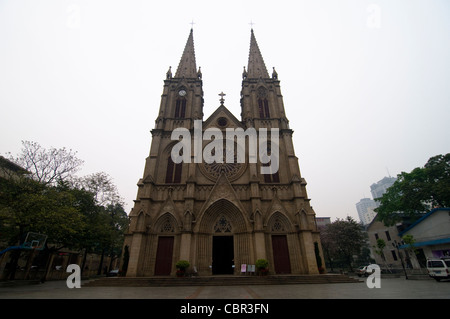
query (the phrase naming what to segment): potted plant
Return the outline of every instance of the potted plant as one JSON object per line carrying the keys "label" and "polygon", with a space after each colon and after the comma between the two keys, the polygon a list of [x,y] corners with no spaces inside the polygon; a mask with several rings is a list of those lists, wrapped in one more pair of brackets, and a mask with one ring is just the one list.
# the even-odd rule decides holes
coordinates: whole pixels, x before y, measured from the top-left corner
{"label": "potted plant", "polygon": [[256,268],[257,268],[260,275],[267,275],[268,273],[268,261],[265,259],[258,259],[255,264]]}
{"label": "potted plant", "polygon": [[177,277],[183,277],[185,274],[186,269],[190,266],[190,263],[188,261],[184,260],[181,260],[176,263],[177,273],[176,271]]}

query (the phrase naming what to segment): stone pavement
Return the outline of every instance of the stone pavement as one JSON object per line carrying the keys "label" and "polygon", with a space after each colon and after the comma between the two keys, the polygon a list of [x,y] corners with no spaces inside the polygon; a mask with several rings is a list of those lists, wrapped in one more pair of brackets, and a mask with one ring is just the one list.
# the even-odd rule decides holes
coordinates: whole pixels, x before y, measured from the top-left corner
{"label": "stone pavement", "polygon": [[450,281],[437,282],[431,279],[423,280],[405,280],[405,278],[381,278],[381,288],[375,288],[369,289],[364,281],[357,283],[318,284],[266,285],[231,286],[200,286],[164,287],[94,287],[68,288],[65,281],[49,281],[43,284],[19,285],[0,285],[0,299],[450,299]]}

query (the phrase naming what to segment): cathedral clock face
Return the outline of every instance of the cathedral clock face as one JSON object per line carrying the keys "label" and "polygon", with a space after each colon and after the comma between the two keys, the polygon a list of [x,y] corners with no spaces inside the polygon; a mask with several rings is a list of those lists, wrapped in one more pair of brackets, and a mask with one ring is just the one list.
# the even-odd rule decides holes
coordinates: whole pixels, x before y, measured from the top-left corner
{"label": "cathedral clock face", "polygon": [[185,96],[186,95],[186,91],[185,90],[181,90],[177,93],[181,96]]}

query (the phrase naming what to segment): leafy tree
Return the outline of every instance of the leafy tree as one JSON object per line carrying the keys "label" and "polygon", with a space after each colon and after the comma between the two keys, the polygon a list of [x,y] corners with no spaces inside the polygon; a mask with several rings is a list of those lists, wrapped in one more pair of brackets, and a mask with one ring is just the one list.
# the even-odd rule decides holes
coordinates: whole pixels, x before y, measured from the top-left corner
{"label": "leafy tree", "polygon": [[375,199],[381,204],[374,210],[378,213],[377,218],[382,221],[387,226],[393,225],[402,218],[416,219],[432,207],[446,207],[450,206],[450,153],[436,156],[429,159],[425,166],[416,168],[409,173],[403,172],[397,176],[397,180],[386,192],[382,197]]}
{"label": "leafy tree", "polygon": [[71,190],[60,185],[56,186],[47,186],[34,180],[27,178],[17,178],[15,179],[0,179],[0,217],[2,221],[2,228],[3,238],[11,245],[19,244],[27,232],[31,231],[46,234],[48,237],[48,241],[63,247],[71,247],[77,236],[84,226],[84,221],[83,217],[77,209],[78,201]]}
{"label": "leafy tree", "polygon": [[80,188],[82,188],[94,194],[95,200],[97,204],[101,206],[114,205],[117,203],[123,206],[124,203],[112,179],[109,175],[104,172],[100,172],[88,175],[81,178],[76,179],[75,184]]}
{"label": "leafy tree", "polygon": [[[0,178],[0,231],[2,235],[2,241],[6,242],[8,246],[16,246],[22,244],[27,233],[31,231],[47,235],[47,243],[53,243],[53,250],[57,250],[63,247],[73,247],[79,239],[79,233],[85,228],[84,219],[77,208],[78,201],[72,190],[68,189],[61,185],[52,186],[46,185],[24,176],[17,176],[14,178]],[[20,256],[20,251],[14,251],[12,254],[10,279],[14,279],[15,271],[18,260]]]}
{"label": "leafy tree", "polygon": [[[108,253],[112,258],[117,258],[121,251],[125,229],[128,224],[128,217],[123,207],[123,201],[111,179],[106,173],[95,173],[82,178],[76,178],[74,174],[83,162],[75,157],[76,152],[53,148],[46,150],[37,143],[33,142],[22,142],[24,146],[20,155],[16,158],[10,157],[11,163],[0,156],[0,232],[3,242],[10,246],[20,244],[27,232],[31,231],[46,234],[48,243],[51,247],[47,252],[54,252],[64,247],[83,250],[86,254],[93,251],[103,254]],[[20,251],[14,253],[12,263],[16,263],[20,255]]]}
{"label": "leafy tree", "polygon": [[374,252],[379,255],[380,255],[385,265],[386,269],[392,272],[389,267],[387,263],[386,258],[384,254],[384,250],[386,246],[386,242],[383,239],[379,238],[376,242],[376,248],[374,245]]}
{"label": "leafy tree", "polygon": [[351,217],[349,216],[345,219],[338,219],[334,222],[326,226],[321,233],[321,237],[322,245],[329,258],[343,259],[349,267],[351,272],[353,270],[352,264],[353,260],[353,255],[358,255],[360,252],[364,242],[364,237],[360,225]]}

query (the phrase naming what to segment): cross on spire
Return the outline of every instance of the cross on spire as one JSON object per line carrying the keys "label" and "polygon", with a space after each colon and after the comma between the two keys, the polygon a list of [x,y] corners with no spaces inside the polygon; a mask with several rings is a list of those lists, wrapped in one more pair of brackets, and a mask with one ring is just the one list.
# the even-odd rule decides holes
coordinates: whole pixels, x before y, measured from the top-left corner
{"label": "cross on spire", "polygon": [[225,100],[224,101],[224,96],[225,96],[227,95],[223,93],[223,91],[219,94],[217,95],[221,96],[220,101],[221,105],[223,105]]}
{"label": "cross on spire", "polygon": [[193,19],[192,20],[189,24],[191,24],[191,29],[193,29],[193,26],[195,23]]}
{"label": "cross on spire", "polygon": [[248,24],[252,27],[250,28],[253,29],[253,25],[256,24],[252,22],[252,19],[251,22]]}

